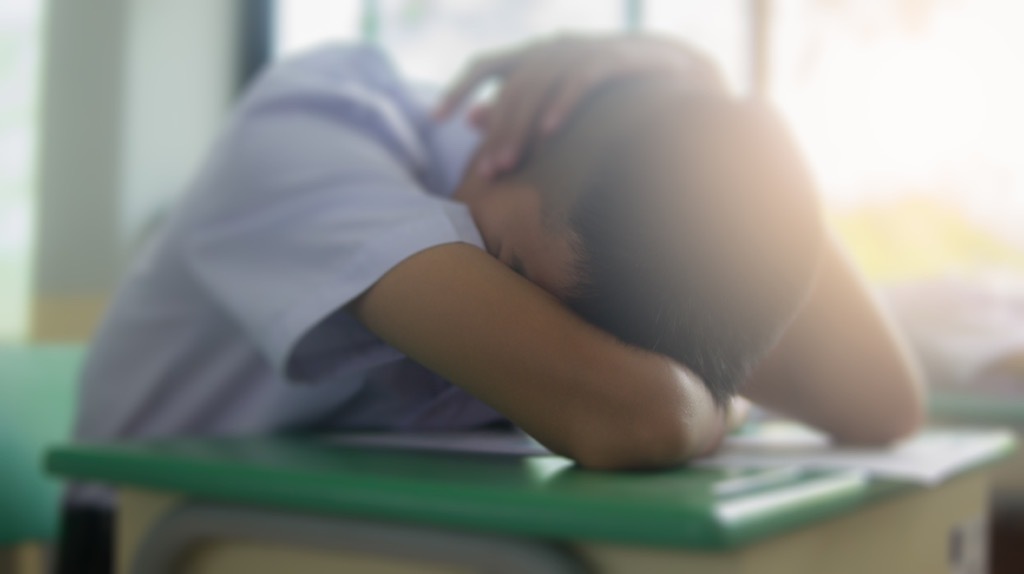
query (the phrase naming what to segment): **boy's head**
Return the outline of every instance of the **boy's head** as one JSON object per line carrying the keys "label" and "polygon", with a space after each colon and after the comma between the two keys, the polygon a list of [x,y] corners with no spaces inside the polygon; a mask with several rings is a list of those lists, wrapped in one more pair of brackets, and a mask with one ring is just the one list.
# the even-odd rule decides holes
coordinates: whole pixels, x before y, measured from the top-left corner
{"label": "boy's head", "polygon": [[559,298],[588,321],[632,345],[671,356],[701,376],[719,403],[732,394],[790,321],[812,282],[823,233],[814,189],[794,146],[777,118],[762,105],[709,94],[698,94],[666,81],[616,83],[588,98],[560,133],[535,145],[519,170],[508,179],[491,183],[469,176],[457,194],[469,204],[490,253]]}

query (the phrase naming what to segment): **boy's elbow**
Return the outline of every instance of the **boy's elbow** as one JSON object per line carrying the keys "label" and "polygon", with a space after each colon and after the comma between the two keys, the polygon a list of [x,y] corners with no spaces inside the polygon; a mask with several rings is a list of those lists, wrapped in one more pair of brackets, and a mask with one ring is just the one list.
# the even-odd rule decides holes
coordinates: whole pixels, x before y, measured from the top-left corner
{"label": "boy's elbow", "polygon": [[[569,409],[562,422],[564,454],[585,468],[599,470],[626,470],[666,468],[681,465],[704,448],[718,428],[719,414],[709,391],[701,379],[669,359],[649,353],[631,353],[626,357],[639,360],[630,363],[632,370],[626,374],[609,377],[607,385],[599,387],[610,391],[596,392],[578,409]],[[620,382],[624,380],[636,381],[626,391]]]}
{"label": "boy's elbow", "polygon": [[686,461],[693,449],[683,416],[649,416],[636,418],[616,424],[604,424],[594,428],[575,442],[569,456],[584,468],[596,470],[633,470],[666,468],[679,465]]}
{"label": "boy's elbow", "polygon": [[918,385],[899,397],[890,397],[886,404],[882,405],[862,424],[858,425],[857,430],[836,438],[842,443],[869,446],[882,446],[891,444],[907,438],[918,432],[925,424],[927,415],[924,394]]}
{"label": "boy's elbow", "polygon": [[895,420],[875,420],[863,428],[843,433],[834,437],[839,444],[854,446],[877,447],[889,445],[907,438],[917,432],[922,425],[921,421],[908,417]]}
{"label": "boy's elbow", "polygon": [[907,438],[916,433],[925,425],[927,418],[926,391],[923,379],[918,369],[911,365],[907,367],[903,379],[904,383],[900,386],[902,393],[896,393],[890,402],[885,422],[880,421],[879,426],[886,436],[882,437],[885,443],[890,443]]}
{"label": "boy's elbow", "polygon": [[916,433],[924,426],[926,419],[926,409],[923,397],[919,396],[907,399],[904,403],[893,408],[893,412],[889,415],[885,421],[878,421],[877,428],[878,435],[876,442],[880,444],[888,444],[905,439]]}
{"label": "boy's elbow", "polygon": [[654,469],[680,466],[705,448],[720,430],[720,414],[705,384],[698,376],[662,356],[643,354],[642,359],[642,377],[631,377],[643,381],[643,388],[634,387],[628,396],[619,395],[604,403],[599,410],[583,414],[571,428],[575,450],[569,455],[585,468],[607,470]]}

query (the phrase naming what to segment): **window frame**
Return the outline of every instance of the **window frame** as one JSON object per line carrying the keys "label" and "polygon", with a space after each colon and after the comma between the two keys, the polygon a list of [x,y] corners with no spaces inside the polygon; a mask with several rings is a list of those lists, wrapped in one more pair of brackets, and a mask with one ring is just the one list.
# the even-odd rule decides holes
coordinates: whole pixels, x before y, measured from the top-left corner
{"label": "window frame", "polygon": [[246,87],[272,59],[276,40],[274,29],[277,16],[277,0],[237,0],[239,16],[237,71],[236,84],[238,93],[242,92]]}
{"label": "window frame", "polygon": [[[273,59],[276,44],[275,25],[279,12],[277,8],[279,0],[235,0],[239,3],[240,19],[238,77],[237,82],[239,93]],[[745,0],[746,39],[748,54],[746,93],[757,98],[768,98],[770,94],[770,76],[771,16],[773,0]],[[621,4],[621,27],[623,32],[641,32],[645,31],[646,0],[619,0]],[[372,41],[375,34],[370,23],[379,12],[379,0],[361,0],[360,7],[363,13],[361,19],[363,23],[361,32],[365,40]]]}

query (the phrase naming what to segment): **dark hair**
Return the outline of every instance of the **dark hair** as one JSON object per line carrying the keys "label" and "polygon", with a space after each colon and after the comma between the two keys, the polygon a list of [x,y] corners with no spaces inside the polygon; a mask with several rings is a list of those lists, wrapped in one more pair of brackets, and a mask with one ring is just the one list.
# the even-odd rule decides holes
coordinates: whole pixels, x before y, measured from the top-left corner
{"label": "dark hair", "polygon": [[573,232],[580,252],[577,267],[582,282],[564,302],[584,318],[627,343],[672,357],[699,375],[720,406],[734,393],[791,320],[812,282],[822,241],[822,225],[814,187],[793,144],[778,118],[765,105],[718,95],[699,95],[669,83],[615,85],[587,101],[561,135],[538,146],[527,160],[523,175],[542,190],[550,217]]}

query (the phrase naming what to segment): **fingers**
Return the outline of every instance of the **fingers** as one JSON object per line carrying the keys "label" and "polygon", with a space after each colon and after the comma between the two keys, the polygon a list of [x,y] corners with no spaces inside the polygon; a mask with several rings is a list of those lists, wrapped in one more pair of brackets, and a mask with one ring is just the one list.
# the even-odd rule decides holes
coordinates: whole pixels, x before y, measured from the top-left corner
{"label": "fingers", "polygon": [[701,458],[712,455],[718,451],[724,442],[726,435],[728,431],[726,418],[727,414],[723,412],[718,415],[715,419],[713,433],[709,440],[705,444],[702,449],[698,452],[694,458]]}
{"label": "fingers", "polygon": [[487,81],[503,74],[512,64],[515,58],[515,53],[494,53],[479,58],[472,62],[447,91],[434,111],[435,118],[439,120],[447,119],[459,105],[463,103],[471,94]]}
{"label": "fingers", "polygon": [[481,150],[481,157],[478,167],[480,175],[486,178],[491,178],[516,166],[521,156],[521,148],[532,123],[529,108],[533,96],[528,90],[516,89],[517,86],[510,85],[503,89],[498,99],[489,111],[489,120],[484,128],[485,135]]}
{"label": "fingers", "polygon": [[593,59],[593,39],[570,36],[564,36],[528,45],[509,52],[491,54],[473,62],[447,92],[435,112],[435,118],[443,120],[450,116],[458,106],[489,80],[497,78],[503,81],[495,102],[485,108],[475,109],[470,116],[470,122],[485,134],[477,167],[483,176],[489,178],[512,169],[518,164],[527,143],[534,134],[551,95],[559,85],[568,70],[573,70],[578,62],[583,63]]}
{"label": "fingers", "polygon": [[727,431],[732,432],[739,430],[747,421],[751,408],[751,403],[742,397],[736,396],[731,401],[728,412],[727,421]]}
{"label": "fingers", "polygon": [[606,62],[595,62],[578,70],[558,86],[545,109],[539,123],[539,132],[543,135],[549,135],[559,130],[584,97],[593,90],[617,76],[623,75],[629,70],[616,67]]}
{"label": "fingers", "polygon": [[585,46],[587,41],[572,37],[561,37],[535,45],[523,51],[514,68],[507,71],[496,100],[490,108],[478,169],[483,177],[489,178],[513,169],[519,164],[526,146],[535,134],[540,117],[548,101],[566,73],[588,59],[589,53]]}
{"label": "fingers", "polygon": [[614,52],[601,59],[596,59],[574,69],[558,88],[551,98],[540,122],[540,135],[548,135],[559,130],[584,98],[591,92],[612,81],[626,77],[649,76],[656,74],[676,74],[689,75],[691,69],[695,67],[692,56],[677,45],[659,41],[655,38],[643,38],[631,42],[623,41]]}
{"label": "fingers", "polygon": [[469,122],[478,130],[482,131],[486,131],[487,127],[490,123],[490,118],[492,114],[490,105],[481,104],[476,106],[469,112],[468,117]]}
{"label": "fingers", "polygon": [[539,119],[565,67],[560,61],[569,57],[564,56],[547,61],[540,61],[524,66],[508,77],[496,103],[492,106],[482,154],[487,161],[481,162],[481,169],[491,173],[482,173],[486,178],[510,170],[517,166],[526,146],[536,131]]}
{"label": "fingers", "polygon": [[523,70],[507,78],[497,105],[492,110],[493,122],[489,125],[480,167],[483,177],[493,177],[513,169],[519,162],[523,151],[533,137],[551,135],[561,128],[587,94],[614,79],[654,67],[642,54],[634,54],[625,49],[617,53],[604,53],[602,58],[595,57],[594,44],[578,41],[572,44],[564,43],[560,52],[550,53],[542,60],[522,64]]}
{"label": "fingers", "polygon": [[486,81],[497,78],[502,81],[496,101],[486,108],[474,110],[469,120],[485,134],[478,166],[481,175],[490,178],[513,169],[519,162],[531,138],[549,135],[561,129],[586,96],[606,83],[624,76],[647,75],[655,73],[693,78],[701,75],[700,55],[685,45],[655,37],[601,38],[563,37],[537,43],[508,52],[489,55],[473,63],[447,92],[435,114],[439,119],[444,119]]}

